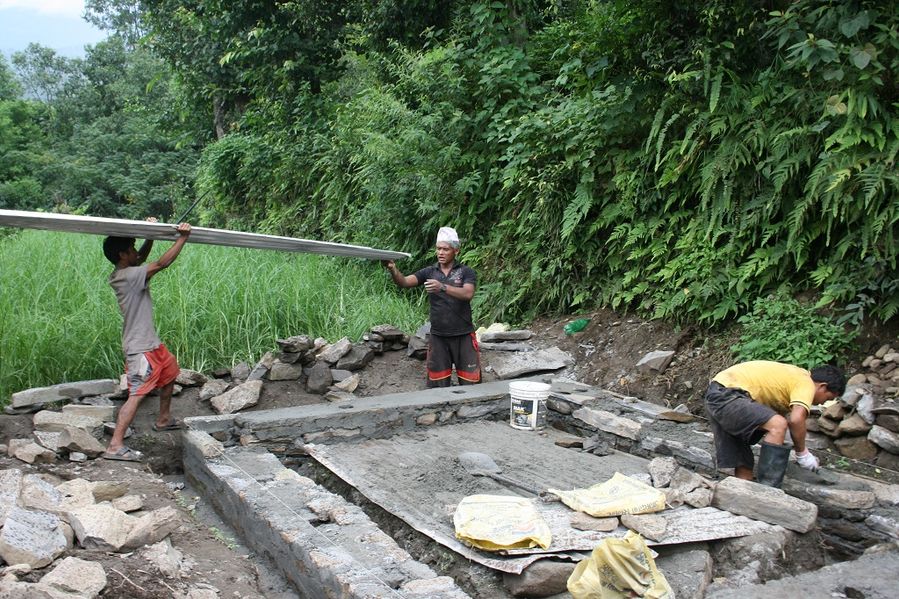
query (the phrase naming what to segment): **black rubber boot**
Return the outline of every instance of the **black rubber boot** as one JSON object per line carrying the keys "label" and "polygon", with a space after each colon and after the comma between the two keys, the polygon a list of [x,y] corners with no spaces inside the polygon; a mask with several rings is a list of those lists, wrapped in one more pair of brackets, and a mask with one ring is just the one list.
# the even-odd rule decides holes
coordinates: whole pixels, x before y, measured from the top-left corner
{"label": "black rubber boot", "polygon": [[791,449],[790,445],[779,445],[768,443],[762,440],[757,470],[757,482],[764,485],[780,488],[787,468]]}

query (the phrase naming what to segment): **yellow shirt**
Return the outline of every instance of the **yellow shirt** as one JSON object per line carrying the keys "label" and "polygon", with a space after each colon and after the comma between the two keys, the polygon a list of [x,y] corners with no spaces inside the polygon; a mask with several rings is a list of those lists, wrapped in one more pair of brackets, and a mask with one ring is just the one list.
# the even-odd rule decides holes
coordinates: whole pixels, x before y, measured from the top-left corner
{"label": "yellow shirt", "polygon": [[713,380],[727,387],[739,388],[748,392],[753,400],[768,406],[782,414],[787,414],[793,405],[801,405],[810,410],[815,394],[815,386],[809,371],[792,365],[769,361],[750,361],[735,365],[717,374]]}

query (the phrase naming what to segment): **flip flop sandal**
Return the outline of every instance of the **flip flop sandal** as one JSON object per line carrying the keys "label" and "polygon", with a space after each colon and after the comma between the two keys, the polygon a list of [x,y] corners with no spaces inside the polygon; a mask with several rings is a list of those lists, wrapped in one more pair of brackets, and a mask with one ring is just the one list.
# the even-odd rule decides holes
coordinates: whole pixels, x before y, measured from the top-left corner
{"label": "flip flop sandal", "polygon": [[126,446],[125,446],[114,452],[105,452],[101,457],[108,460],[135,462],[141,462],[143,457],[141,453]]}
{"label": "flip flop sandal", "polygon": [[160,426],[154,424],[151,429],[157,432],[180,430],[182,427],[181,421],[175,420],[168,425]]}

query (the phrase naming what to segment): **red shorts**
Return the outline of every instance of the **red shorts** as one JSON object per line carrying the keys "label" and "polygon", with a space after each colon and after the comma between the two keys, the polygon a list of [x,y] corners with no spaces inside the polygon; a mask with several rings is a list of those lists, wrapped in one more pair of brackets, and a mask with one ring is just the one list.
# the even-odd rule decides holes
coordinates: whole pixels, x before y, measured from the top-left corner
{"label": "red shorts", "polygon": [[430,335],[427,362],[427,379],[426,386],[430,388],[451,386],[452,371],[454,366],[460,385],[480,383],[481,373],[479,354],[479,347],[475,333],[455,336],[447,336]]}
{"label": "red shorts", "polygon": [[161,344],[154,349],[143,353],[133,354],[126,356],[125,368],[130,395],[143,396],[155,389],[163,387],[175,380],[180,372],[179,366],[175,358],[168,350],[165,345]]}

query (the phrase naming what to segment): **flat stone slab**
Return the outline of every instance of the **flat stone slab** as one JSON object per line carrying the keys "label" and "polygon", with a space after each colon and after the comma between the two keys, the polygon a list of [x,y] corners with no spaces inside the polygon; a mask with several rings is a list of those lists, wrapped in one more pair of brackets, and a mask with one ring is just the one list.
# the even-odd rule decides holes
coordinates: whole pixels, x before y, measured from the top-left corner
{"label": "flat stone slab", "polygon": [[504,342],[490,342],[482,341],[479,345],[480,350],[495,351],[510,351],[525,352],[534,351],[535,349],[533,345],[526,343]]}
{"label": "flat stone slab", "polygon": [[106,406],[72,404],[64,405],[61,411],[65,414],[70,414],[80,416],[85,416],[105,421],[114,421],[116,418],[116,407],[112,405]]}
{"label": "flat stone slab", "polygon": [[652,371],[663,372],[670,363],[674,356],[675,352],[671,350],[660,350],[647,353],[640,359],[636,366],[639,371]]}
{"label": "flat stone slab", "polygon": [[524,341],[530,339],[533,335],[532,331],[524,329],[516,330],[489,332],[484,332],[480,337],[480,342],[493,342],[516,341]]}
{"label": "flat stone slab", "polygon": [[634,420],[616,415],[608,411],[592,408],[584,407],[573,412],[572,416],[598,429],[615,435],[633,440],[638,440],[641,429],[641,424]]}
{"label": "flat stone slab", "polygon": [[501,379],[507,379],[519,377],[531,373],[558,370],[574,364],[574,360],[571,355],[556,347],[529,352],[518,352],[498,353],[491,358],[491,366],[496,374]]}
{"label": "flat stone slab", "polygon": [[62,560],[48,573],[40,581],[39,585],[67,593],[71,593],[79,597],[90,598],[96,597],[105,587],[107,583],[107,578],[102,565],[96,562],[88,561],[73,557],[67,557]]}
{"label": "flat stone slab", "polygon": [[781,490],[734,477],[728,477],[716,485],[712,503],[715,507],[752,518],[760,520],[802,533],[810,531],[815,525],[817,517],[817,506],[813,504],[791,496]]}
{"label": "flat stone slab", "polygon": [[768,582],[760,585],[744,585],[739,588],[722,590],[708,595],[706,599],[765,599],[801,597],[803,599],[832,599],[836,597],[863,597],[867,599],[896,599],[899,586],[896,575],[899,570],[899,553],[894,551],[861,556],[858,560],[839,563],[797,576]]}
{"label": "flat stone slab", "polygon": [[118,381],[110,379],[99,379],[93,380],[58,384],[52,386],[28,389],[12,394],[10,404],[14,408],[41,405],[48,403],[60,401],[68,401],[83,397],[115,393],[118,389]]}
{"label": "flat stone slab", "polygon": [[35,414],[33,418],[33,425],[35,430],[60,433],[68,427],[80,428],[86,431],[96,438],[102,439],[104,431],[103,425],[103,421],[93,417],[46,410],[43,410]]}

